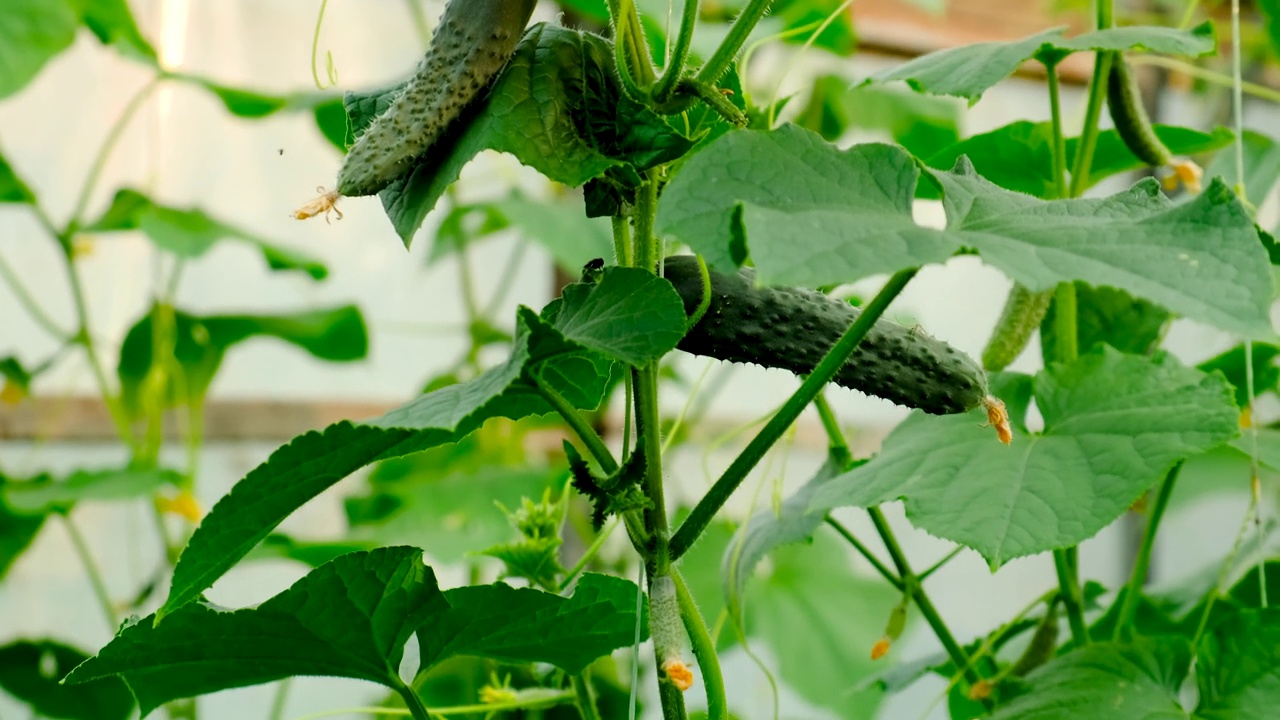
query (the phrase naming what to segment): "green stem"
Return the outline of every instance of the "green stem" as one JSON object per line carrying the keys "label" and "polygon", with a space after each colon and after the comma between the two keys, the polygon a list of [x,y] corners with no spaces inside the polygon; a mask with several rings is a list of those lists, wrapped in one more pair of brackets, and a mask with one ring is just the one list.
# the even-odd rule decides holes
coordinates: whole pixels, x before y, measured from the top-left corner
{"label": "green stem", "polygon": [[905,588],[940,642],[948,656],[956,666],[964,671],[966,678],[972,683],[982,679],[971,666],[967,655],[952,634],[924,589],[922,583],[912,570],[904,553],[881,510],[877,507],[870,507],[867,511],[881,538],[902,580]]}
{"label": "green stem", "polygon": [[839,423],[829,402],[822,392],[814,399],[813,404],[819,415],[823,427],[828,437],[829,451],[842,465],[848,465],[852,458],[852,453],[841,429]]}
{"label": "green stem", "polygon": [[59,238],[69,252],[70,240],[81,224],[93,191],[111,154],[132,118],[166,76],[162,74],[155,76],[135,93],[115,121],[95,158],[78,197],[69,221]]}
{"label": "green stem", "polygon": [[635,212],[634,251],[634,265],[656,273],[660,259],[660,245],[652,233],[655,219],[658,193],[656,179],[646,178],[637,192]]}
{"label": "green stem", "polygon": [[563,592],[586,566],[597,553],[610,536],[619,523],[619,517],[615,516],[606,527],[599,532],[594,540],[575,564],[567,573],[559,585],[557,592]]}
{"label": "green stem", "polygon": [[[745,127],[748,123],[748,119],[744,112],[731,102],[725,94],[716,86],[704,83],[692,78],[685,78],[680,81],[678,88],[681,98],[697,97],[726,121],[738,127]],[[669,115],[681,112],[687,107],[688,102],[677,102],[669,106],[661,106],[656,108],[659,112]]]}
{"label": "green stem", "polygon": [[597,432],[566,399],[534,374],[534,382],[539,393],[556,411],[575,432],[606,474],[611,474],[618,469],[618,464]]}
{"label": "green stem", "polygon": [[1155,503],[1150,510],[1138,554],[1126,588],[1124,599],[1117,617],[1112,639],[1118,641],[1127,635],[1131,628],[1139,599],[1147,580],[1154,540],[1183,463],[1178,463],[1169,472],[1164,479],[1158,492]]}
{"label": "green stem", "polygon": [[487,321],[494,316],[501,307],[510,291],[515,285],[514,280],[517,272],[521,269],[524,257],[528,248],[528,242],[522,241],[512,250],[502,271],[494,293],[484,308],[482,318]]}
{"label": "green stem", "polygon": [[[428,21],[419,0],[406,0],[407,9],[415,29],[424,48],[429,47],[431,40],[431,34]],[[319,23],[317,23],[316,36],[313,42],[312,62],[313,68],[313,75],[316,61],[315,50],[319,40]],[[317,76],[317,86],[320,86]]]}
{"label": "green stem", "polygon": [[653,362],[635,371],[632,375],[635,388],[637,441],[641,444],[640,451],[644,453],[645,467],[644,489],[651,506],[645,513],[645,525],[652,539],[650,576],[660,576],[667,573],[670,562],[668,551],[669,528],[665,508],[662,469],[661,435],[657,383],[657,363]]}
{"label": "green stem", "polygon": [[918,579],[921,583],[956,557],[964,550],[964,546],[958,546],[927,569],[919,574]]}
{"label": "green stem", "polygon": [[269,716],[269,720],[283,720],[292,678],[285,678],[277,684]]}
{"label": "green stem", "polygon": [[737,54],[760,20],[771,5],[773,0],[750,0],[749,4],[742,11],[735,20],[725,38],[697,74],[697,81],[713,86],[729,68]]}
{"label": "green stem", "polygon": [[60,514],[76,553],[80,559],[111,634],[115,634],[119,628],[119,620],[100,569],[94,560],[85,539],[68,514]]}
{"label": "green stem", "polygon": [[682,619],[702,675],[707,702],[707,720],[726,720],[728,713],[727,697],[722,673],[714,641],[694,600],[678,570],[672,568],[671,577],[675,585]]}
{"label": "green stem", "polygon": [[13,269],[4,258],[0,255],[0,277],[10,288],[13,294],[20,304],[31,316],[34,321],[54,337],[65,341],[71,338],[72,334],[61,328],[44,310],[27,289]]}
{"label": "green stem", "polygon": [[1057,198],[1066,198],[1069,191],[1066,176],[1066,161],[1065,138],[1063,130],[1060,97],[1060,87],[1057,63],[1046,66],[1051,115],[1051,123],[1054,142],[1053,165],[1054,182]]}
{"label": "green stem", "polygon": [[1054,338],[1057,350],[1055,360],[1068,365],[1076,361],[1079,353],[1078,342],[1077,316],[1078,312],[1076,287],[1073,282],[1062,282],[1055,288],[1054,305]]}
{"label": "green stem", "polygon": [[665,101],[670,96],[682,74],[687,59],[699,13],[700,5],[699,0],[685,0],[679,30],[664,72],[657,82],[654,91],[654,98],[660,102]]}
{"label": "green stem", "polygon": [[78,329],[74,335],[76,343],[82,346],[103,400],[109,411],[119,437],[132,447],[136,447],[136,442],[123,408],[118,398],[113,394],[107,377],[97,353],[96,347],[89,329],[89,317],[82,283],[75,263],[71,256],[68,242],[64,247],[64,265],[72,295]]}
{"label": "green stem", "polygon": [[629,266],[633,264],[633,252],[629,221],[626,217],[615,216],[611,218],[612,224],[616,264],[620,266]]}
{"label": "green stem", "polygon": [[609,0],[608,4],[614,36],[615,50],[615,66],[624,92],[633,99],[642,100],[646,94],[642,88],[653,83],[655,75],[651,59],[648,52],[646,39],[633,0]]}
{"label": "green stem", "polygon": [[571,676],[571,681],[577,706],[582,720],[601,720],[589,682],[586,677],[586,671],[582,671]]}
{"label": "green stem", "polygon": [[[1109,75],[1114,56],[1111,51],[1101,51],[1096,53],[1094,70],[1091,80],[1085,118],[1071,178],[1070,197],[1079,197],[1088,186],[1089,175],[1099,130],[1098,123],[1106,94]],[[1106,29],[1112,26],[1112,0],[1096,0],[1096,29]]]}
{"label": "green stem", "polygon": [[402,681],[395,677],[395,684],[392,688],[401,696],[405,703],[410,715],[416,720],[432,720],[431,715],[416,692]]}
{"label": "green stem", "polygon": [[673,561],[688,550],[747,475],[759,462],[776,441],[781,437],[850,357],[862,339],[891,303],[918,271],[914,268],[897,272],[863,311],[796,391],[731,464],[697,505],[672,538],[669,546]]}
{"label": "green stem", "polygon": [[828,514],[824,519],[827,525],[831,527],[868,561],[879,574],[899,591],[904,591],[903,581],[874,554],[871,549],[859,540],[841,523]]}
{"label": "green stem", "polygon": [[1053,555],[1060,591],[1060,596],[1067,614],[1073,641],[1078,647],[1088,644],[1089,640],[1083,617],[1083,610],[1076,568],[1067,550],[1054,550]]}

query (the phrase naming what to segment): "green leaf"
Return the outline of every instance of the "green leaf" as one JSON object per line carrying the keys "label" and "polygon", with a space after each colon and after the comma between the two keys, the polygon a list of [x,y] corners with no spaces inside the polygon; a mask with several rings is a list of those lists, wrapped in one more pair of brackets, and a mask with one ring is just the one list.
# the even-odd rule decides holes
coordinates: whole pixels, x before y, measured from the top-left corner
{"label": "green leaf", "polygon": [[11,403],[26,397],[30,392],[30,386],[33,376],[22,364],[16,356],[7,356],[0,359],[0,376],[5,382],[0,384],[0,403]]}
{"label": "green leaf", "polygon": [[[1088,352],[1099,344],[1106,344],[1124,353],[1146,355],[1153,353],[1163,337],[1171,317],[1168,311],[1145,300],[1135,298],[1123,290],[1107,287],[1096,287],[1076,281],[1077,313],[1077,346],[1079,352]],[[1056,325],[1056,309],[1052,303],[1041,325],[1041,340],[1042,356],[1048,358],[1058,357]]]}
{"label": "green leaf", "polygon": [[[5,491],[18,481],[0,472],[0,580],[3,580],[8,571],[13,564],[27,548],[43,526],[46,515],[32,515],[15,512],[4,501]],[[42,476],[25,482],[37,481],[46,478]]]}
{"label": "green leaf", "polygon": [[9,508],[23,514],[46,514],[52,512],[66,512],[78,502],[128,500],[149,495],[164,485],[177,485],[183,476],[175,471],[162,469],[124,469],[95,470],[78,470],[62,481],[53,481],[45,477],[35,481],[21,482],[11,481],[0,487],[0,497]]}
{"label": "green leaf", "polygon": [[1202,642],[1198,655],[1197,672],[1200,700],[1193,717],[1199,720],[1264,720],[1274,717],[1277,704],[1280,699],[1280,608],[1236,611],[1213,627]]}
{"label": "green leaf", "polygon": [[[441,661],[454,656],[477,656],[509,663],[546,662],[571,673],[578,673],[597,658],[633,643],[636,630],[637,586],[629,580],[589,573],[578,580],[572,596],[567,598],[530,588],[516,588],[503,584],[455,588],[444,593],[451,607],[443,613],[436,613],[418,629],[422,669],[426,670]],[[642,640],[648,637],[646,612],[642,619]]]}
{"label": "green leaf", "polygon": [[1249,214],[1232,191],[1217,178],[1203,193],[1183,205],[1175,205],[1159,193],[1158,182],[1150,178],[1123,192],[1104,198],[1045,202],[1000,188],[976,175],[972,166],[963,160],[950,172],[931,172],[943,187],[949,234],[961,244],[977,248],[984,260],[1034,291],[1050,289],[1062,281],[1079,280],[1123,289],[1181,314],[1235,332],[1261,338],[1273,337],[1268,310],[1273,292],[1269,261]]}
{"label": "green leaf", "polygon": [[[857,39],[853,24],[853,14],[844,4],[843,0],[783,0],[774,3],[770,11],[772,17],[781,19],[784,23],[783,32],[805,28],[810,31],[787,36],[787,41],[798,44],[809,43],[841,56],[851,56],[857,48]],[[830,23],[814,38],[812,29],[836,13],[834,20]]]}
{"label": "green leaf", "polygon": [[1067,367],[1055,365],[1035,378],[1034,393],[1045,423],[1044,434],[1030,435],[1015,425],[1012,446],[999,446],[982,427],[979,413],[938,418],[915,413],[890,433],[878,457],[819,488],[811,508],[818,510],[850,505],[865,507],[905,497],[908,516],[919,528],[978,550],[995,567],[1010,559],[1080,543],[1117,518],[1178,460],[1208,450],[1239,435],[1238,416],[1229,385],[1220,377],[1184,367],[1168,356],[1156,359],[1125,355],[1104,346]]}
{"label": "green leaf", "polygon": [[563,289],[562,296],[544,308],[543,317],[571,341],[637,368],[659,358],[675,348],[685,333],[687,320],[682,299],[670,282],[644,269],[612,266],[604,268],[600,281],[572,283]]}
{"label": "green leaf", "polygon": [[390,467],[395,475],[407,474],[387,483],[371,478],[371,494],[346,499],[345,505],[353,537],[382,543],[411,544],[424,548],[431,558],[441,563],[453,563],[463,560],[468,554],[512,538],[513,532],[498,504],[508,507],[519,507],[521,497],[540,497],[545,489],[562,487],[565,475],[562,468],[550,469],[521,466],[492,466],[476,468],[435,469],[430,459],[423,463],[422,453],[385,462],[376,472],[383,474]]}
{"label": "green leaf", "polygon": [[[1047,199],[1055,197],[1057,192],[1053,171],[1052,125],[1047,122],[1037,123],[1023,120],[1014,122],[991,131],[967,138],[928,157],[927,165],[943,171],[952,168],[961,157],[967,157],[982,177],[1003,188]],[[1146,167],[1128,148],[1113,129],[1100,131],[1086,187],[1091,187],[1102,180],[1117,174]],[[1189,155],[1214,151],[1230,145],[1234,134],[1222,127],[1207,134],[1192,129],[1163,125],[1154,125],[1155,133],[1175,155]],[[1066,138],[1067,164],[1073,165],[1079,138]],[[919,188],[923,191],[933,189],[929,184]]]}
{"label": "green leaf", "polygon": [[992,720],[1056,720],[1063,717],[1078,720],[1114,720],[1121,718],[1136,720],[1186,720],[1187,715],[1178,702],[1179,687],[1189,668],[1191,654],[1188,642],[1181,638],[1150,638],[1128,643],[1094,643],[1061,656],[1027,675],[1028,691],[999,708]]}
{"label": "green leaf", "polygon": [[136,414],[141,410],[142,393],[153,359],[154,322],[158,315],[173,347],[172,356],[181,370],[180,377],[169,376],[165,396],[170,405],[197,404],[202,401],[228,349],[253,337],[272,337],[297,346],[318,359],[335,362],[347,362],[362,359],[367,355],[368,339],[363,317],[357,307],[348,305],[330,309],[273,315],[230,315],[198,316],[157,305],[130,329],[121,347],[118,371],[122,388],[122,399],[127,410]]}
{"label": "green leaf", "polygon": [[612,233],[609,222],[599,218],[586,218],[582,205],[576,197],[552,201],[537,201],[516,195],[489,205],[525,237],[548,250],[560,268],[571,274],[577,274],[586,262],[596,258],[607,258],[613,255]]}
{"label": "green leaf", "polygon": [[[1255,207],[1261,205],[1266,199],[1280,177],[1280,145],[1269,135],[1253,130],[1245,130],[1242,135],[1244,168],[1243,186],[1250,201]],[[1235,160],[1234,153],[1221,153],[1205,169],[1206,177],[1220,176],[1230,179],[1233,185],[1236,177]]]}
{"label": "green leaf", "polygon": [[746,585],[760,561],[778,547],[810,540],[826,515],[825,511],[811,511],[809,506],[817,489],[844,471],[844,457],[830,452],[825,463],[805,485],[781,504],[777,511],[767,510],[756,514],[742,527],[729,544],[723,556],[720,574],[722,578],[724,595],[732,612],[741,617],[743,595]]}
{"label": "green leaf", "polygon": [[114,677],[106,677],[80,685],[62,685],[58,682],[69,672],[88,658],[81,651],[53,640],[13,642],[0,648],[0,688],[29,706],[39,716],[72,720],[125,720],[131,716],[135,702],[123,681]]}
{"label": "green leaf", "polygon": [[79,24],[79,19],[75,10],[67,0],[6,0],[5,9],[0,16],[0,100],[18,91],[37,75],[45,63],[71,45]]}
{"label": "green leaf", "polygon": [[345,421],[294,438],[234,486],[211,510],[192,536],[175,568],[170,595],[157,615],[162,618],[191,601],[242,558],[292,512],[346,476],[372,462],[406,455],[460,439],[492,417],[520,418],[552,411],[530,384],[535,377],[551,385],[578,408],[595,408],[603,396],[610,372],[610,364],[567,341],[526,308],[518,316],[519,332],[509,360],[468,382],[449,385],[422,396],[375,419],[358,424]]}
{"label": "green leaf", "polygon": [[786,125],[774,131],[742,130],[724,135],[689,158],[667,186],[659,202],[656,230],[689,245],[717,270],[731,273],[746,259],[748,242],[760,283],[817,286],[850,282],[867,276],[944,260],[956,249],[952,242],[936,231],[916,226],[911,211],[918,171],[915,160],[900,147],[878,144],[861,144],[842,151],[796,125]]}
{"label": "green leaf", "polygon": [[157,55],[153,46],[141,33],[130,10],[127,0],[74,0],[83,3],[82,21],[104,45],[114,46],[125,53],[152,64],[157,64]]}
{"label": "green leaf", "polygon": [[350,145],[354,143],[354,138],[349,127],[346,110],[341,97],[336,97],[330,100],[316,104],[312,111],[316,123],[323,136],[336,148],[341,152],[345,153]]}
{"label": "green leaf", "polygon": [[419,625],[448,608],[431,569],[424,565],[419,548],[393,547],[344,555],[316,569],[284,591],[255,607],[229,611],[200,600],[157,621],[153,615],[128,625],[95,656],[77,668],[66,679],[70,684],[119,674],[135,694],[144,716],[164,702],[232,688],[261,684],[299,674],[362,679],[392,687],[401,682],[398,673],[405,642]]}
{"label": "green leaf", "polygon": [[1265,19],[1266,32],[1271,42],[1273,53],[1280,53],[1280,0],[1258,0],[1257,7]]}
{"label": "green leaf", "polygon": [[[1232,601],[1245,608],[1264,609],[1271,603],[1270,598],[1280,596],[1280,560],[1272,558],[1262,562],[1262,578],[1259,577],[1258,566],[1256,562],[1251,563],[1250,571],[1233,586],[1228,593]],[[1261,584],[1265,582],[1266,589],[1266,602],[1264,602]]]}
{"label": "green leaf", "polygon": [[249,89],[229,86],[200,75],[179,72],[170,74],[171,78],[192,84],[207,91],[216,97],[230,114],[247,119],[259,119],[281,112],[311,111],[316,113],[321,106],[331,106],[341,100],[332,94],[320,92],[303,92],[280,95]]}
{"label": "green leaf", "polygon": [[[1206,372],[1221,371],[1229,382],[1234,386],[1236,404],[1243,409],[1249,405],[1248,370],[1246,361],[1245,346],[1241,344],[1201,363],[1197,367]],[[1259,395],[1275,390],[1280,382],[1280,369],[1275,362],[1275,358],[1280,355],[1280,346],[1261,343],[1255,343],[1252,348],[1253,384],[1254,395]]]}
{"label": "green leaf", "polygon": [[925,158],[959,141],[958,125],[961,105],[954,100],[927,96],[894,87],[876,86],[851,87],[846,76],[826,75],[815,79],[809,102],[794,123],[818,133],[829,142],[839,141],[848,127],[868,128],[888,131],[896,142],[918,157]]}
{"label": "green leaf", "polygon": [[892,609],[902,597],[883,581],[860,576],[851,569],[845,547],[831,534],[818,534],[812,546],[785,546],[772,552],[770,574],[751,585],[747,595],[746,625],[752,637],[764,642],[776,660],[780,678],[811,704],[832,710],[846,720],[870,720],[875,717],[882,693],[877,689],[858,689],[859,683],[881,667],[870,659],[870,649],[881,635]]}
{"label": "green leaf", "polygon": [[1072,38],[1062,37],[1063,28],[1052,29],[1019,40],[977,43],[931,53],[889,70],[871,76],[866,82],[904,81],[918,92],[956,96],[976,103],[986,91],[1014,73],[1025,62],[1034,58],[1055,63],[1073,52],[1099,50],[1146,50],[1157,53],[1199,56],[1213,52],[1215,45],[1212,24],[1205,23],[1189,31],[1160,27],[1129,27],[1104,29]]}
{"label": "green leaf", "polygon": [[301,270],[316,280],[324,279],[329,272],[322,262],[303,253],[279,246],[250,233],[225,223],[197,209],[183,209],[157,204],[148,197],[132,189],[118,190],[110,206],[99,219],[84,229],[87,232],[106,232],[140,230],[159,247],[184,258],[199,258],[221,240],[241,242],[257,249],[272,270]]}
{"label": "green leaf", "polygon": [[[415,162],[405,175],[379,194],[385,210],[406,246],[447,187],[457,179],[463,166],[484,149],[507,152],[550,179],[571,186],[580,185],[613,169],[644,169],[680,157],[692,144],[652,111],[625,97],[615,83],[612,45],[597,35],[537,23],[527,30],[517,50],[483,104],[469,110],[470,119]],[[400,86],[365,94],[350,93],[344,98],[353,129],[357,134],[388,105]]]}
{"label": "green leaf", "polygon": [[[34,203],[35,195],[22,179],[14,171],[4,156],[0,154],[0,203]],[[4,53],[0,49],[0,54]]]}

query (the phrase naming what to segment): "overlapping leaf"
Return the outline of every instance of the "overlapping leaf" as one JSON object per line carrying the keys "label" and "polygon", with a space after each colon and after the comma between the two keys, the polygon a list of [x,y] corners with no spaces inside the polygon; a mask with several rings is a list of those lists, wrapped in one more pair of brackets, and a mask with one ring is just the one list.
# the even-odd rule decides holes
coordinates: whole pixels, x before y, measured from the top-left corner
{"label": "overlapping leaf", "polygon": [[[641,169],[677,158],[692,145],[658,115],[625,97],[615,83],[612,46],[600,36],[538,23],[528,30],[511,60],[487,96],[487,101],[472,108],[456,130],[426,153],[406,174],[380,193],[385,210],[406,245],[446,188],[457,179],[463,166],[484,149],[507,152],[551,179],[575,187],[614,169]],[[348,96],[345,101],[353,131],[357,134],[386,108],[399,87]]]}
{"label": "overlapping leaf", "polygon": [[82,6],[82,21],[103,44],[113,46],[127,54],[149,63],[157,63],[157,54],[150,42],[142,35],[130,10],[128,0],[77,0]]}
{"label": "overlapping leaf", "polygon": [[1073,52],[1100,50],[1145,50],[1158,53],[1193,56],[1211,53],[1215,46],[1212,24],[1206,23],[1188,31],[1159,27],[1124,27],[1099,30],[1071,38],[1064,37],[1062,27],[1017,40],[977,43],[931,53],[884,72],[873,75],[867,82],[905,81],[916,91],[965,98],[974,104],[989,89],[1015,72],[1025,62],[1034,58],[1055,63]]}
{"label": "overlapping leaf", "polygon": [[156,625],[151,616],[128,625],[93,658],[76,668],[66,680],[73,683],[120,675],[134,693],[144,715],[165,702],[224,689],[259,684],[295,675],[316,675],[355,678],[395,687],[405,642],[420,625],[448,608],[431,569],[423,564],[420,549],[407,547],[393,547],[344,555],[315,570],[283,592],[255,607],[228,612],[203,601],[189,604]]}
{"label": "overlapping leaf", "polygon": [[683,301],[669,282],[641,268],[606,267],[598,281],[577,283],[565,287],[560,298],[545,308],[544,315],[566,338],[619,361],[639,367],[672,351],[686,332],[686,317]]}
{"label": "overlapping leaf", "polygon": [[158,613],[160,619],[189,602],[249,552],[292,512],[355,470],[377,460],[398,457],[457,440],[493,417],[519,418],[548,412],[552,409],[540,396],[533,383],[545,382],[578,408],[594,408],[603,396],[612,363],[567,340],[530,310],[523,309],[518,317],[519,333],[509,359],[469,382],[445,386],[374,419],[359,423],[344,421],[298,437],[280,449],[233,487],[211,510],[193,536],[175,568],[170,596]]}
{"label": "overlapping leaf", "polygon": [[27,84],[50,59],[69,47],[74,38],[80,20],[72,4],[66,0],[6,0],[4,12],[0,14],[0,99],[12,94]]}
{"label": "overlapping leaf", "polygon": [[96,471],[82,470],[76,471],[63,480],[53,481],[47,478],[24,482],[11,481],[0,486],[0,498],[6,506],[18,513],[32,515],[66,511],[80,501],[100,501],[125,500],[146,496],[163,486],[176,484],[182,478],[178,472],[162,469],[140,469],[122,468]]}
{"label": "overlapping leaf", "polygon": [[1009,559],[1080,543],[1120,516],[1139,495],[1153,485],[1178,460],[1218,446],[1238,435],[1238,415],[1231,388],[1221,377],[1180,366],[1174,359],[1126,356],[1104,346],[1069,366],[1056,366],[1038,375],[1034,384],[1035,398],[1046,423],[1043,435],[1029,435],[1015,424],[1012,446],[996,446],[976,414],[931,418],[916,412],[892,432],[878,457],[819,488],[810,507],[816,510],[852,505],[865,507],[904,497],[911,522],[928,532],[970,546],[996,566]]}
{"label": "overlapping leaf", "polygon": [[[31,514],[14,512],[4,501],[4,495],[9,486],[17,482],[0,471],[0,581],[4,578],[11,566],[26,549],[43,526],[46,516],[42,514]],[[44,476],[33,480],[48,480]]]}
{"label": "overlapping leaf", "polygon": [[30,203],[34,201],[35,197],[32,191],[16,173],[3,155],[0,155],[0,203]]}
{"label": "overlapping leaf", "polygon": [[156,203],[145,195],[129,188],[117,192],[110,206],[99,219],[83,229],[88,232],[108,232],[140,229],[158,247],[186,258],[195,258],[203,255],[219,241],[226,240],[241,242],[257,249],[272,270],[300,270],[317,280],[325,278],[329,272],[323,263],[302,253],[276,245],[255,235],[218,220],[201,210],[177,208]]}
{"label": "overlapping leaf", "polygon": [[10,695],[28,705],[36,716],[69,720],[125,720],[131,716],[135,704],[124,682],[115,677],[106,677],[79,685],[62,685],[59,680],[89,657],[77,649],[53,640],[26,641],[22,640],[0,647],[0,687]]}
{"label": "overlapping leaf", "polygon": [[1235,611],[1210,630],[1198,653],[1197,676],[1201,699],[1194,715],[1195,720],[1265,720],[1274,716],[1280,697],[1280,610],[1272,608]]}
{"label": "overlapping leaf", "polygon": [[[572,596],[567,598],[530,588],[516,588],[503,584],[455,588],[444,593],[451,607],[446,612],[434,614],[418,631],[422,670],[426,670],[451,656],[477,656],[510,663],[546,662],[572,673],[579,672],[597,658],[633,643],[636,630],[637,586],[629,580],[589,573],[578,580]],[[643,640],[647,635],[647,612],[641,617]]]}

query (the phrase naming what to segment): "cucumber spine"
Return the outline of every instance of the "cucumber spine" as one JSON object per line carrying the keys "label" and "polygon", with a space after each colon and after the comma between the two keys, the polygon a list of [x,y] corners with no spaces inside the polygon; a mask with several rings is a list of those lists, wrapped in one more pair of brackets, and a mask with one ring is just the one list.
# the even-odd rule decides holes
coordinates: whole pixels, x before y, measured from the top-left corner
{"label": "cucumber spine", "polygon": [[[754,270],[744,269],[732,275],[710,271],[711,301],[703,318],[689,330],[677,347],[688,353],[734,362],[742,362],[804,374],[810,372],[861,313],[857,308],[811,289],[786,287],[754,287]],[[964,412],[987,403],[988,393],[986,374],[975,361],[955,348],[918,330],[882,319],[877,322],[833,380],[836,384],[933,414],[948,414]],[[666,259],[664,274],[683,299],[687,314],[692,314],[703,299],[703,281],[695,256],[675,256]]]}
{"label": "cucumber spine", "polygon": [[433,35],[429,50],[420,62],[414,75],[383,113],[374,119],[349,150],[339,174],[337,192],[344,196],[375,195],[408,169],[410,163],[427,151],[449,126],[489,85],[510,59],[532,14],[536,0],[450,0]]}

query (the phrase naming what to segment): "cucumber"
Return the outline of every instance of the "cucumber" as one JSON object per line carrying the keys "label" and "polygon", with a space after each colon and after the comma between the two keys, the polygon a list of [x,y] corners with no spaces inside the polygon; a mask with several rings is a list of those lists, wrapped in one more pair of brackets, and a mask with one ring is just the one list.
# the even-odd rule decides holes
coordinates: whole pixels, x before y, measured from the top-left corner
{"label": "cucumber", "polygon": [[1054,289],[1038,292],[1034,292],[1018,283],[1009,292],[1006,303],[992,335],[982,353],[982,365],[986,371],[991,372],[1003,370],[1018,357],[1025,348],[1033,332],[1040,327],[1054,294]]}
{"label": "cucumber", "polygon": [[[802,375],[811,371],[860,314],[858,309],[811,289],[783,287],[754,287],[754,271],[746,268],[733,275],[710,272],[711,302],[702,318],[688,332],[676,347],[692,354],[786,370]],[[933,414],[959,413],[990,404],[986,374],[974,360],[944,342],[928,336],[921,331],[881,319],[872,328],[834,379],[835,384]],[[695,256],[675,256],[666,259],[664,275],[675,287],[685,304],[686,314],[692,315],[703,300],[703,281]]]}
{"label": "cucumber", "polygon": [[1108,108],[1117,132],[1130,151],[1143,162],[1150,166],[1159,167],[1172,165],[1174,160],[1172,153],[1163,143],[1155,133],[1143,104],[1139,87],[1122,53],[1114,51],[1108,81]]}
{"label": "cucumber", "polygon": [[339,174],[337,192],[343,196],[375,195],[407,170],[411,162],[423,154],[482,92],[503,68],[513,53],[531,16],[536,0],[450,0],[435,31],[428,51],[419,64],[415,74],[384,112],[374,119],[349,150]]}

